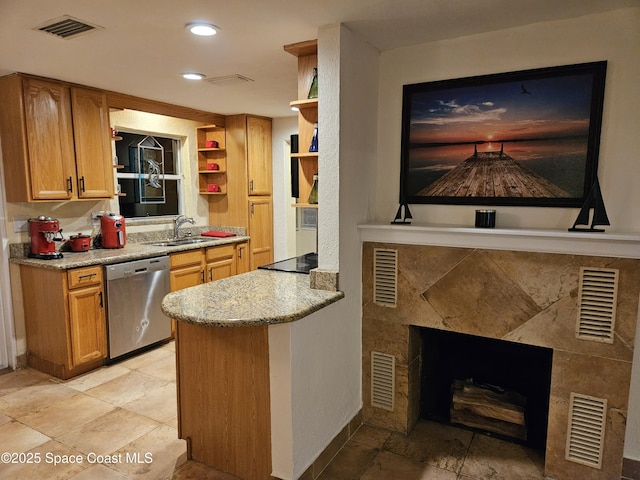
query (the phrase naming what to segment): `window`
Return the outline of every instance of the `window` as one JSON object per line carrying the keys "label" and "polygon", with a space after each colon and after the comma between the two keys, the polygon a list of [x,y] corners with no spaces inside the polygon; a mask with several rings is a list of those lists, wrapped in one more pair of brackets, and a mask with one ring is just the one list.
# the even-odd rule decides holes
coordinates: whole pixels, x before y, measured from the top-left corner
{"label": "window", "polygon": [[181,144],[180,140],[151,134],[118,131],[118,135],[123,139],[116,143],[116,153],[118,160],[117,178],[120,192],[119,201],[120,213],[127,218],[144,217],[168,215],[177,215],[180,210],[180,200],[182,184],[179,153]]}

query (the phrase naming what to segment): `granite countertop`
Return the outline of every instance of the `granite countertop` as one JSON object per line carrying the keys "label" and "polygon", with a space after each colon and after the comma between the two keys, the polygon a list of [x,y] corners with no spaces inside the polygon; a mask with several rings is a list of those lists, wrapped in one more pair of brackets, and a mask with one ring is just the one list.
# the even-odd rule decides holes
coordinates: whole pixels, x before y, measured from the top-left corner
{"label": "granite countertop", "polygon": [[232,327],[266,325],[292,322],[300,319],[343,298],[344,292],[312,289],[309,284],[309,276],[304,274],[262,270],[258,270],[192,287],[165,295],[162,304],[162,311],[168,316],[177,320],[193,324],[216,327]]}
{"label": "granite countertop", "polygon": [[[201,242],[175,246],[157,246],[146,244],[152,241],[156,241],[166,238],[167,232],[149,232],[145,234],[139,234],[127,235],[127,242],[125,247],[117,249],[91,249],[85,252],[78,252],[64,251],[62,259],[46,260],[32,258],[18,254],[11,256],[10,262],[18,264],[56,270],[64,270],[75,268],[98,265],[105,265],[159,256],[206,247],[244,242],[249,240],[243,228],[236,227],[222,228],[212,228],[216,230],[238,232],[236,236],[223,238],[209,237],[199,237],[198,235],[211,227],[200,227],[194,236],[205,240]],[[19,251],[19,245],[14,249]]]}

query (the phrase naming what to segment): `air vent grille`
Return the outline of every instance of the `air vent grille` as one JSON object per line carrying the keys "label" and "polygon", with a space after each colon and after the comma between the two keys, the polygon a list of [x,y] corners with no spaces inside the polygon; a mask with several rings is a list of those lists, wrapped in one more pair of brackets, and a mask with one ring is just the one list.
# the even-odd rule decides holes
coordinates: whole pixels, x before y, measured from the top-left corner
{"label": "air vent grille", "polygon": [[607,400],[574,393],[571,393],[569,420],[567,438],[566,460],[601,469],[606,421]]}
{"label": "air vent grille", "polygon": [[394,410],[395,374],[395,356],[378,352],[371,352],[371,405],[377,407],[392,411]]}
{"label": "air vent grille", "polygon": [[612,269],[602,269],[582,267],[580,277],[578,319],[576,329],[576,336],[580,339],[608,343],[613,343],[618,284],[618,270]]}
{"label": "air vent grille", "polygon": [[230,75],[206,78],[205,82],[218,86],[228,86],[244,84],[251,82],[253,82],[253,79],[239,74],[234,74]]}
{"label": "air vent grille", "polygon": [[374,293],[373,302],[379,305],[391,307],[396,307],[397,301],[397,250],[387,249],[374,249],[374,264],[373,287]]}
{"label": "air vent grille", "polygon": [[81,34],[89,32],[99,27],[69,16],[65,16],[57,19],[48,21],[42,26],[35,28],[37,30],[54,35],[60,38],[66,39],[77,36]]}

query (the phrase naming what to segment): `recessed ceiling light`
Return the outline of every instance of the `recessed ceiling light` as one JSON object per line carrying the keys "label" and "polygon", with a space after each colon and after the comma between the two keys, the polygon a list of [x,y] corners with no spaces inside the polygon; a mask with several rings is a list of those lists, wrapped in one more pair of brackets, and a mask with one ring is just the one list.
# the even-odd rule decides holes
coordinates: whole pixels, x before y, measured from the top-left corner
{"label": "recessed ceiling light", "polygon": [[186,25],[186,27],[192,34],[200,36],[212,36],[216,34],[219,28],[213,24],[202,22],[193,22]]}
{"label": "recessed ceiling light", "polygon": [[192,72],[182,73],[182,77],[189,80],[201,80],[205,78],[205,75],[200,73],[199,73]]}

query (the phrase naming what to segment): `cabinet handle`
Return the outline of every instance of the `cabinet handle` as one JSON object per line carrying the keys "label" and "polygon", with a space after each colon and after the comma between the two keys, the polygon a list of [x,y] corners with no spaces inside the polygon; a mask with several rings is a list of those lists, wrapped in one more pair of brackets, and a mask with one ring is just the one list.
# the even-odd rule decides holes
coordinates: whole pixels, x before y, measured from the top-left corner
{"label": "cabinet handle", "polygon": [[242,259],[243,257],[243,253],[244,247],[241,247],[237,250],[239,250],[239,259]]}
{"label": "cabinet handle", "polygon": [[250,187],[250,192],[253,192],[254,188],[254,182],[255,181],[251,180],[249,185]]}
{"label": "cabinet handle", "polygon": [[103,298],[103,292],[100,292],[99,295],[99,305],[102,309],[104,307]]}
{"label": "cabinet handle", "polygon": [[72,193],[73,191],[73,185],[72,178],[70,175],[67,180],[67,188],[68,192]]}
{"label": "cabinet handle", "polygon": [[213,268],[210,268],[209,271],[209,281],[213,281]]}
{"label": "cabinet handle", "polygon": [[83,175],[80,179],[80,185],[79,189],[81,192],[85,192],[84,176]]}
{"label": "cabinet handle", "polygon": [[202,284],[205,283],[205,271],[203,270],[201,270],[201,282]]}
{"label": "cabinet handle", "polygon": [[90,273],[92,274],[81,275],[77,278],[80,280],[85,279],[89,279],[97,275],[95,274],[97,273]]}

